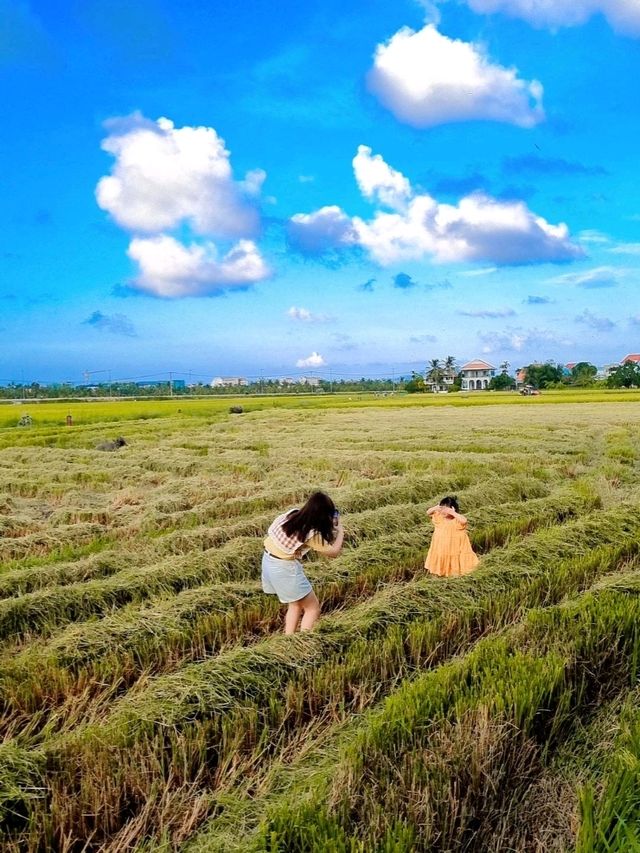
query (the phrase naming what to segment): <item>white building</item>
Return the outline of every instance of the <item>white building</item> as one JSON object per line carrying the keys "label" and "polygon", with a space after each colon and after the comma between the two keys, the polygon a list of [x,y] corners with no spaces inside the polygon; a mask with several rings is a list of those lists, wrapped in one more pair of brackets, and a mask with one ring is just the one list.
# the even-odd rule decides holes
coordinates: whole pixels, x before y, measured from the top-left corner
{"label": "white building", "polygon": [[313,387],[318,387],[320,382],[319,377],[309,377],[301,376],[298,380],[300,384],[304,384]]}
{"label": "white building", "polygon": [[461,391],[476,390],[487,390],[491,378],[495,377],[496,368],[487,362],[479,359],[475,359],[463,365],[460,371],[462,375],[461,386]]}
{"label": "white building", "polygon": [[428,372],[425,378],[425,384],[429,391],[436,393],[447,392],[448,388],[454,385],[456,374],[454,370],[443,368],[438,371]]}
{"label": "white building", "polygon": [[620,363],[610,363],[602,366],[598,371],[596,375],[596,379],[607,379],[620,367]]}
{"label": "white building", "polygon": [[217,387],[244,387],[249,385],[248,380],[243,377],[216,377],[210,382],[210,387],[216,388]]}

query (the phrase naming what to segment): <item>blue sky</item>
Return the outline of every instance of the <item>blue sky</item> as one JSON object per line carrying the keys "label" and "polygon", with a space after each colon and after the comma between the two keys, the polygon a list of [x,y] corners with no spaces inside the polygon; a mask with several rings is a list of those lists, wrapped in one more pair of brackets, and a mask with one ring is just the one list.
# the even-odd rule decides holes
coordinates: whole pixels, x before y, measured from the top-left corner
{"label": "blue sky", "polygon": [[640,124],[640,4],[635,0],[448,0],[440,2],[232,2],[196,0],[0,0],[0,80],[5,126],[0,142],[3,172],[0,301],[0,380],[48,381],[106,376],[187,375],[206,381],[218,374],[271,375],[374,375],[417,368],[433,357],[482,358],[515,366],[537,360],[613,362],[640,348],[640,206],[637,183]]}

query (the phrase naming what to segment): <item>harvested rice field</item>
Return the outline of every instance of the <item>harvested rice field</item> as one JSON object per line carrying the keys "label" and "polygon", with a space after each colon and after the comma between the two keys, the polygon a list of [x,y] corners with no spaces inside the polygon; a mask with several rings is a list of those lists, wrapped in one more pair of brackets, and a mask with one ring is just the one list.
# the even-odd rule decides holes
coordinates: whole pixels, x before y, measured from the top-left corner
{"label": "harvested rice field", "polygon": [[[640,851],[640,401],[542,405],[263,407],[236,416],[221,407],[193,418],[169,409],[135,418],[77,421],[71,429],[43,421],[28,429],[0,428],[0,848],[5,853],[183,852],[187,853],[485,851]],[[343,513],[347,545],[338,559],[310,558],[306,567],[324,609],[317,631],[285,638],[282,607],[259,586],[263,534],[274,516],[318,488],[328,490]],[[432,577],[423,568],[431,534],[425,510],[451,492],[457,494],[481,566],[458,580]],[[97,443],[122,434],[128,443],[115,452],[97,451]]]}

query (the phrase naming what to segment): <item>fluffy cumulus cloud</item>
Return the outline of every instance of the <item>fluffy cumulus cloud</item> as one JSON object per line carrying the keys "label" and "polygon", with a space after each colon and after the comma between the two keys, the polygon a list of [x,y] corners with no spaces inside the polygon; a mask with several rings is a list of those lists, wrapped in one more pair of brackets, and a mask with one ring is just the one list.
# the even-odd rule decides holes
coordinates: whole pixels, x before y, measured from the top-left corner
{"label": "fluffy cumulus cloud", "polygon": [[499,352],[512,351],[520,352],[534,347],[538,348],[548,346],[569,346],[574,342],[551,330],[545,329],[537,329],[509,328],[500,333],[482,332],[477,335],[483,345],[482,350],[483,354],[490,354]]}
{"label": "fluffy cumulus cloud", "polygon": [[478,120],[504,122],[527,128],[535,126],[545,118],[542,103],[543,87],[537,80],[527,81],[518,77],[517,69],[504,67],[492,63],[481,46],[450,38],[440,33],[432,23],[417,32],[407,27],[402,28],[386,43],[376,47],[373,66],[368,75],[368,88],[399,120],[414,127],[425,128],[445,123]]}
{"label": "fluffy cumulus cloud", "polygon": [[304,254],[313,255],[319,255],[336,248],[345,247],[354,243],[355,236],[350,218],[337,206],[326,206],[311,214],[295,214],[289,221],[287,227],[287,236],[291,246]]}
{"label": "fluffy cumulus cloud", "polygon": [[309,357],[297,359],[296,366],[300,368],[319,367],[326,365],[325,358],[314,350]]}
{"label": "fluffy cumulus cloud", "polygon": [[130,337],[135,337],[137,333],[132,322],[126,315],[118,313],[111,315],[107,315],[100,311],[94,311],[83,323],[99,330],[108,332],[112,334]]}
{"label": "fluffy cumulus cloud", "polygon": [[[440,203],[428,194],[415,192],[406,178],[386,164],[379,155],[373,155],[369,147],[360,146],[353,162],[356,179],[364,196],[389,210],[377,210],[370,221],[357,216],[351,219],[339,208],[323,208],[316,213],[296,215],[293,219],[298,230],[298,239],[304,241],[304,232],[308,230],[308,240],[326,250],[356,243],[381,265],[430,257],[439,262],[487,261],[500,264],[513,264],[568,261],[585,256],[583,249],[571,240],[567,226],[563,224],[553,225],[534,213],[521,201],[501,201],[482,193],[474,193],[461,199],[457,205]],[[325,227],[323,242],[317,241],[318,223],[327,209],[340,216],[341,227],[332,241]]]}
{"label": "fluffy cumulus cloud", "polygon": [[[111,173],[100,180],[96,188],[96,201],[121,227],[135,234],[129,245],[128,255],[138,266],[138,273],[131,283],[132,287],[154,296],[170,298],[207,295],[231,288],[248,286],[267,277],[271,273],[252,238],[259,231],[260,220],[257,202],[266,174],[262,169],[250,170],[240,182],[233,178],[229,154],[223,141],[212,127],[176,127],[168,118],[161,118],[154,122],[138,114],[106,123],[109,132],[101,147],[115,158]],[[188,245],[168,233],[176,228],[193,235]],[[213,237],[223,242],[224,250],[211,241]]]}
{"label": "fluffy cumulus cloud", "polygon": [[378,203],[383,206],[393,209],[404,209],[412,194],[410,182],[402,173],[389,166],[379,154],[373,155],[370,147],[360,145],[352,163],[357,184],[363,196],[367,199]]}
{"label": "fluffy cumulus cloud", "polygon": [[127,119],[113,120],[108,126],[110,132],[101,147],[116,159],[111,174],[102,178],[97,185],[96,194],[98,205],[109,213],[118,224],[130,231],[152,233],[172,229],[186,222],[197,234],[228,238],[247,237],[257,233],[259,217],[253,198],[258,192],[265,175],[261,170],[250,171],[243,182],[234,182],[229,157],[224,142],[212,127],[175,127],[170,119],[160,118],[155,123],[137,114]]}
{"label": "fluffy cumulus cloud", "polygon": [[615,31],[632,36],[640,36],[640,5],[637,0],[466,0],[469,7],[474,11],[481,14],[500,13],[525,20],[533,26],[554,28],[581,25],[594,15],[602,13]]}
{"label": "fluffy cumulus cloud", "polygon": [[193,244],[187,247],[169,235],[159,235],[151,238],[133,238],[128,249],[129,257],[139,265],[139,276],[133,284],[139,289],[158,297],[171,298],[208,295],[235,287],[246,287],[269,276],[269,270],[254,243],[249,240],[239,240],[222,258],[214,244]]}

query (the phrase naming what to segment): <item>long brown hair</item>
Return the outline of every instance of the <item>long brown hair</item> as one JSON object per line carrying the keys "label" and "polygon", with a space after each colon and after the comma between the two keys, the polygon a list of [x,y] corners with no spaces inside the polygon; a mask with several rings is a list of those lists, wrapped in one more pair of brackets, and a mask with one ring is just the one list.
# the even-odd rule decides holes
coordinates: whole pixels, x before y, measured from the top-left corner
{"label": "long brown hair", "polygon": [[318,532],[325,543],[332,543],[335,537],[333,520],[336,509],[334,502],[328,495],[321,491],[315,491],[301,508],[292,511],[282,525],[282,529],[289,536],[294,536],[301,542],[305,542],[312,531]]}

